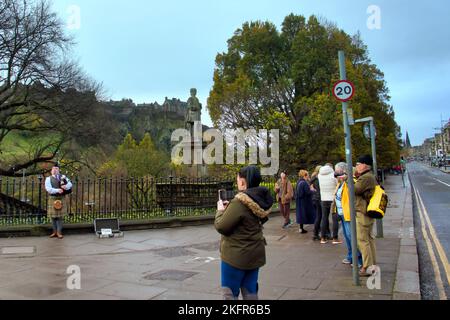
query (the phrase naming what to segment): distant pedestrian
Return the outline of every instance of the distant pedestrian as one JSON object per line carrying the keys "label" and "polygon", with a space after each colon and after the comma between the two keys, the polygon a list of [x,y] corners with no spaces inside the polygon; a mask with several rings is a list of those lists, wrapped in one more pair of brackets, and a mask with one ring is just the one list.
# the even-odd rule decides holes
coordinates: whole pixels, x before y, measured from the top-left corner
{"label": "distant pedestrian", "polygon": [[400,164],[402,172],[402,173],[405,172],[406,172],[406,161],[404,157],[405,156],[401,156]]}
{"label": "distant pedestrian", "polygon": [[319,182],[318,177],[319,172],[322,166],[317,166],[311,176],[311,180],[310,183],[312,187],[311,189],[313,192],[312,198],[314,210],[315,210],[315,216],[314,233],[313,240],[316,241],[322,240],[321,239],[319,234],[320,230],[322,218],[322,211],[320,191],[320,186]]}
{"label": "distant pedestrian", "polygon": [[315,213],[313,205],[312,198],[313,192],[309,183],[309,173],[305,170],[300,170],[299,175],[299,179],[297,183],[296,190],[296,212],[297,222],[300,226],[299,232],[302,234],[306,234],[307,232],[304,227],[306,225],[313,225],[315,221]]}
{"label": "distant pedestrian", "polygon": [[62,231],[63,227],[63,222],[64,216],[67,211],[66,202],[65,198],[67,193],[69,193],[72,188],[72,184],[69,179],[65,176],[60,174],[60,170],[57,164],[51,169],[51,176],[47,177],[45,181],[45,188],[49,195],[49,198],[47,210],[47,215],[51,218],[53,227],[53,232],[49,238],[54,238],[63,239]]}
{"label": "distant pedestrian", "polygon": [[277,182],[275,186],[276,199],[279,205],[281,215],[284,219],[284,223],[282,228],[287,228],[291,226],[292,222],[290,218],[290,207],[294,194],[292,185],[288,178],[287,170],[281,171],[281,177]]}
{"label": "distant pedestrian", "polygon": [[244,300],[258,300],[258,281],[259,269],[266,264],[266,255],[265,251],[266,241],[263,235],[263,225],[268,219],[273,203],[273,199],[268,189],[260,186],[262,178],[259,168],[255,166],[249,166],[240,170],[237,176],[237,184],[239,192],[230,203],[218,201],[218,209],[215,220],[215,228],[222,235],[220,247],[221,259],[221,280],[224,299],[237,300],[241,291]]}
{"label": "distant pedestrian", "polygon": [[367,210],[368,204],[375,190],[377,182],[372,172],[373,160],[370,155],[364,155],[359,158],[356,164],[356,169],[359,175],[359,177],[355,184],[357,233],[358,247],[361,252],[363,260],[363,265],[360,271],[360,276],[369,276],[368,269],[371,266],[376,265],[376,254],[375,237],[373,234],[373,227],[375,220],[367,215]]}
{"label": "distant pedestrian", "polygon": [[[343,233],[347,248],[347,255],[342,262],[344,264],[348,264],[349,265],[353,263],[352,247],[351,242],[352,237],[351,230],[351,222],[350,201],[347,182],[348,177],[347,170],[347,164],[340,162],[335,167],[335,174],[338,181],[338,185],[336,189],[335,196],[332,206],[331,213],[337,215],[342,225]],[[361,254],[358,249],[358,264],[360,268],[362,265],[362,258]]]}
{"label": "distant pedestrian", "polygon": [[[334,194],[337,184],[336,177],[335,179],[333,165],[328,163],[320,169],[318,177],[319,181],[321,197],[322,214],[321,229],[321,244],[326,244],[329,240],[327,236],[326,236],[329,229],[329,217],[330,213],[331,205],[334,199]],[[338,222],[337,217],[333,215],[333,244],[339,244],[338,235]]]}

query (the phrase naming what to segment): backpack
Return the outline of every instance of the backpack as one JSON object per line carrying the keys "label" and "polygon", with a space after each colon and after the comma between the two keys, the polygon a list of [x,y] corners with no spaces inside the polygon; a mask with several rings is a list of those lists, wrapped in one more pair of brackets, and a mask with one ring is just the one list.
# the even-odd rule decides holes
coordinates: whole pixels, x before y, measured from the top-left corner
{"label": "backpack", "polygon": [[367,215],[372,218],[377,219],[383,219],[385,215],[388,203],[388,197],[383,187],[379,185],[378,184],[375,188],[374,194],[372,196],[369,202],[367,209]]}

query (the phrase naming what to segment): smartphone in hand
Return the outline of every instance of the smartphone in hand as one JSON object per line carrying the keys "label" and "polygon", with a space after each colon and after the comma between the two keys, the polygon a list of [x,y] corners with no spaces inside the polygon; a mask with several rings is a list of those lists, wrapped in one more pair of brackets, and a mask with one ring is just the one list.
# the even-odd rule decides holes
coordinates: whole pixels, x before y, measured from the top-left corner
{"label": "smartphone in hand", "polygon": [[219,195],[219,200],[223,201],[227,201],[227,191],[225,189],[221,189],[218,191]]}
{"label": "smartphone in hand", "polygon": [[224,189],[220,189],[218,193],[219,193],[219,200],[217,205],[217,209],[220,211],[221,211],[225,210],[229,203],[229,202],[227,199],[227,191]]}

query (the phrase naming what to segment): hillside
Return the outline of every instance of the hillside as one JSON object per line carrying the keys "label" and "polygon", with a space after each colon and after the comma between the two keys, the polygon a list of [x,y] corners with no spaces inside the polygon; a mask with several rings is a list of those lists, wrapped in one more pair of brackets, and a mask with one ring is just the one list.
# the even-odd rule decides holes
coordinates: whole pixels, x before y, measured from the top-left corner
{"label": "hillside", "polygon": [[145,133],[149,133],[158,147],[166,152],[170,152],[171,144],[170,140],[173,130],[180,128],[184,128],[184,121],[187,104],[177,99],[166,99],[162,106],[157,103],[136,105],[131,100],[111,101],[103,104],[105,108],[119,128],[120,141],[129,133],[138,141],[144,137]]}
{"label": "hillside", "polygon": [[[162,105],[157,103],[136,105],[130,98],[117,101],[100,102],[92,106],[86,113],[81,126],[71,125],[70,121],[66,122],[73,135],[72,141],[66,144],[60,154],[64,154],[65,161],[80,160],[87,165],[94,171],[112,156],[127,134],[131,134],[136,141],[142,140],[145,134],[149,133],[157,148],[165,153],[170,155],[171,145],[171,135],[174,129],[184,128],[185,111],[188,105],[178,99],[166,99]],[[46,132],[38,134],[21,131],[9,133],[0,145],[0,163],[6,167],[14,165],[16,159],[24,158],[33,153],[34,148],[50,141],[55,137],[54,133]],[[76,166],[74,170],[82,170],[83,166]],[[87,131],[93,134],[85,134]]]}

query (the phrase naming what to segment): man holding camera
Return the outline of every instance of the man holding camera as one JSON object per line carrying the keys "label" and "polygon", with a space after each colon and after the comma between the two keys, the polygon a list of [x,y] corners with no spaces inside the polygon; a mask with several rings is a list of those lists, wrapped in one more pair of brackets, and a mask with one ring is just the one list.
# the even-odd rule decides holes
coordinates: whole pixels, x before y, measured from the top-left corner
{"label": "man holding camera", "polygon": [[373,160],[372,155],[364,155],[359,158],[356,164],[356,168],[358,179],[355,184],[356,206],[357,237],[358,247],[362,255],[363,261],[363,265],[360,271],[360,276],[367,277],[371,275],[368,271],[369,267],[376,265],[376,252],[375,237],[373,234],[373,228],[375,220],[367,215],[367,207],[378,183],[372,172]]}
{"label": "man holding camera", "polygon": [[72,184],[69,179],[65,176],[60,174],[60,171],[58,165],[55,165],[51,171],[51,176],[47,177],[45,181],[45,188],[49,195],[49,198],[47,210],[48,217],[52,218],[53,232],[49,238],[54,238],[63,239],[62,228],[64,213],[66,210],[65,198],[72,188]]}

